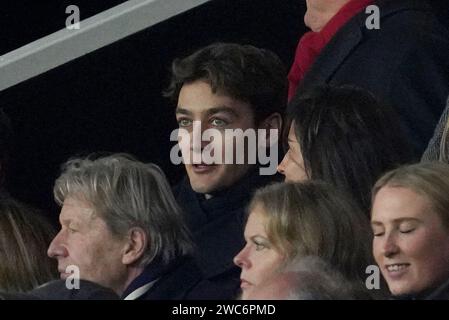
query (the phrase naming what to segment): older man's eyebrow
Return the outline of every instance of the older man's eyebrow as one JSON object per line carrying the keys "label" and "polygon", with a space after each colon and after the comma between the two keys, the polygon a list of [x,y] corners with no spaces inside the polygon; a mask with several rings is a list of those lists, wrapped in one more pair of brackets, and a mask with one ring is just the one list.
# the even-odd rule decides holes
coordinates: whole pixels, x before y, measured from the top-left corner
{"label": "older man's eyebrow", "polygon": [[72,219],[60,219],[60,221],[59,221],[61,226],[65,225],[69,225],[71,223]]}

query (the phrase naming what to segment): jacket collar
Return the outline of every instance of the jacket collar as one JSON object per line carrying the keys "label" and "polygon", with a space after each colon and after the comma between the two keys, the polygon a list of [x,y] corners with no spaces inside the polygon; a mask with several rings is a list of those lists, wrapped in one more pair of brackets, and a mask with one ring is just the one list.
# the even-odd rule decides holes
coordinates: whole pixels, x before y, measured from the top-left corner
{"label": "jacket collar", "polygon": [[133,300],[137,299],[141,296],[148,292],[154,283],[161,277],[172,270],[179,265],[181,259],[177,259],[165,265],[158,257],[156,260],[151,262],[150,264],[146,266],[142,273],[133,280],[122,295],[121,298],[127,300]]}

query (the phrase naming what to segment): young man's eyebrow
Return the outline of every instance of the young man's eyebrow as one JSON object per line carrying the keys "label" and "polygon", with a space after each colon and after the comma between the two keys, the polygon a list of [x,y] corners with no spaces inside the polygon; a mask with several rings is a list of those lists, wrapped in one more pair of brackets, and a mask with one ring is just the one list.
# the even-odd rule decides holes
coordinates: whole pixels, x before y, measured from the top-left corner
{"label": "young man's eyebrow", "polygon": [[[234,109],[227,106],[216,106],[218,107],[213,107],[206,110],[203,112],[208,116],[210,116],[214,114],[222,112],[223,113],[227,113],[231,115],[232,116],[237,117],[238,113]],[[176,114],[190,115],[194,114],[191,111],[182,107],[177,107],[175,113],[176,111]]]}
{"label": "young man's eyebrow", "polygon": [[228,113],[232,116],[237,117],[238,115],[236,111],[232,108],[225,106],[219,106],[208,109],[207,108],[206,114],[209,116],[218,113],[222,112],[224,113]]}
{"label": "young man's eyebrow", "polygon": [[191,115],[192,113],[192,112],[186,109],[181,107],[177,107],[175,111],[176,114],[178,114]]}

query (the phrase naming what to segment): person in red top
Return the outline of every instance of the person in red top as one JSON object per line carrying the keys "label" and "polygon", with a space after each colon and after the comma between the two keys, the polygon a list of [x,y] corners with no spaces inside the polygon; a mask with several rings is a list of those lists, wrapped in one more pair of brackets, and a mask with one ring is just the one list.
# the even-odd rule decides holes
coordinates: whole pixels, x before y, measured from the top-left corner
{"label": "person in red top", "polygon": [[[415,159],[420,158],[430,139],[445,107],[449,92],[449,33],[436,17],[429,1],[421,0],[307,0],[307,11],[304,21],[312,30],[301,38],[289,77],[290,96],[288,109],[300,108],[301,97],[307,91],[321,85],[339,86],[347,85],[370,91],[382,104],[391,106],[397,114],[408,141],[412,145]],[[365,10],[370,4],[376,6],[376,10]],[[369,27],[373,21],[375,26]]]}
{"label": "person in red top", "polygon": [[300,40],[296,50],[295,59],[288,75],[289,84],[288,99],[291,100],[300,82],[321,51],[332,38],[337,31],[353,17],[364,9],[374,1],[372,0],[337,0],[333,1],[323,0],[306,0],[307,6],[307,10],[304,19],[304,24],[312,30],[304,34]]}

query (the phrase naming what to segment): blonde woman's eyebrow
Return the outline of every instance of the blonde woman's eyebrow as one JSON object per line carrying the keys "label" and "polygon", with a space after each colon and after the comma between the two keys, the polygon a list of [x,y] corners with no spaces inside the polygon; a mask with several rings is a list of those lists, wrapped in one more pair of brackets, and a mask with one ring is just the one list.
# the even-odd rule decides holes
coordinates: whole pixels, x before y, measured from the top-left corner
{"label": "blonde woman's eyebrow", "polygon": [[404,217],[402,218],[394,219],[393,221],[396,223],[409,222],[413,222],[420,223],[423,221],[421,220],[416,218],[408,217]]}
{"label": "blonde woman's eyebrow", "polygon": [[255,235],[249,238],[254,241],[256,240],[261,241],[267,243],[265,242],[269,242],[268,238],[265,237],[261,235]]}
{"label": "blonde woman's eyebrow", "polygon": [[[398,218],[391,220],[394,223],[398,224],[404,222],[415,222],[419,223],[423,222],[419,219],[410,217],[400,217],[402,218]],[[378,221],[372,220],[371,223],[372,226],[382,226],[385,224]]]}

